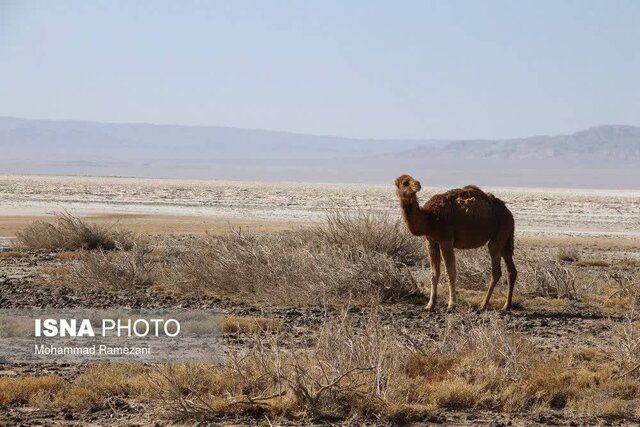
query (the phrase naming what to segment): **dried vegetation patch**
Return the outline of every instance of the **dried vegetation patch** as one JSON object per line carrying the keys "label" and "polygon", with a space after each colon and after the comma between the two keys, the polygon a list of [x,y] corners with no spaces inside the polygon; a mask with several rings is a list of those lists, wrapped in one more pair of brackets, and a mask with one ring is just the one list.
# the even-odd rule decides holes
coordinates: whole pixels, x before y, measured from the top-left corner
{"label": "dried vegetation patch", "polygon": [[224,333],[231,334],[241,333],[244,334],[254,334],[259,332],[278,331],[284,326],[284,319],[278,318],[255,317],[249,316],[225,316],[223,326]]}
{"label": "dried vegetation patch", "polygon": [[362,303],[406,300],[416,296],[419,291],[409,270],[396,263],[390,256],[360,247],[347,247],[328,245],[305,233],[294,232],[266,235],[253,235],[234,233],[221,236],[210,236],[197,242],[183,255],[180,270],[182,287],[205,290],[217,294],[252,302],[291,305],[317,305],[330,304],[343,305],[351,302]]}
{"label": "dried vegetation patch", "polygon": [[67,273],[61,277],[64,283],[73,285],[91,287],[98,286],[118,289],[134,287],[147,287],[157,283],[161,277],[158,263],[152,261],[149,256],[153,249],[143,244],[134,243],[131,249],[127,251],[115,251],[109,252],[101,249],[93,251],[85,251],[71,267]]}
{"label": "dried vegetation patch", "polygon": [[[443,411],[489,411],[524,415],[562,410],[606,420],[640,421],[640,326],[635,308],[640,305],[640,272],[634,262],[608,262],[606,269],[585,260],[600,259],[575,249],[559,251],[555,248],[516,248],[518,275],[516,307],[561,311],[563,305],[578,302],[617,314],[608,327],[606,346],[542,351],[531,339],[513,330],[509,317],[464,313],[448,314],[444,325],[431,321],[436,337],[427,344],[414,342],[404,320],[381,315],[386,303],[423,304],[418,282],[427,283],[426,269],[418,267],[424,258],[421,240],[408,236],[403,226],[388,216],[367,212],[334,212],[313,229],[265,234],[232,232],[223,235],[192,238],[182,247],[152,245],[149,241],[121,239],[109,229],[96,228],[67,215],[53,225],[33,224],[22,239],[24,247],[56,249],[58,261],[54,278],[71,285],[123,289],[141,287],[213,294],[255,304],[317,307],[359,305],[363,316],[352,317],[346,312],[324,316],[324,324],[307,329],[309,347],[292,347],[287,326],[281,318],[228,316],[223,323],[229,352],[220,364],[92,365],[70,381],[57,375],[0,377],[0,404],[85,409],[105,407],[111,397],[160,401],[182,420],[207,422],[236,416],[303,421],[380,421],[391,423],[441,420]],[[490,263],[486,248],[457,252],[460,295],[474,309],[482,301],[487,283]],[[20,256],[21,252],[5,256],[13,264]]]}
{"label": "dried vegetation patch", "polygon": [[[367,211],[346,212],[337,210],[329,213],[324,222],[303,230],[273,233],[255,233],[229,232],[222,235],[198,237],[179,248],[151,244],[129,233],[115,233],[103,228],[97,228],[69,215],[58,215],[58,226],[35,224],[30,228],[44,227],[57,230],[54,235],[63,234],[64,238],[51,239],[44,233],[45,241],[76,242],[72,244],[55,243],[53,247],[96,248],[92,250],[58,252],[56,256],[66,264],[49,273],[66,284],[119,288],[136,287],[153,287],[180,292],[203,292],[251,303],[299,306],[361,304],[396,302],[422,303],[425,297],[419,292],[429,281],[427,268],[417,266],[426,262],[421,240],[408,234],[403,224],[386,214]],[[560,249],[517,247],[516,262],[519,273],[515,297],[533,304],[536,300],[576,301],[614,309],[625,309],[632,306],[640,293],[640,273],[634,263],[606,261],[608,268],[593,267],[602,264],[600,258],[589,257],[575,247],[564,247]],[[458,283],[464,298],[473,306],[480,304],[489,277],[490,263],[486,248],[457,252]],[[23,253],[13,251],[7,257],[19,256]],[[444,273],[441,279],[443,287],[447,279]],[[502,289],[500,285],[496,291],[498,297]],[[106,250],[114,247],[122,250]]]}
{"label": "dried vegetation patch", "polygon": [[95,249],[112,250],[118,248],[128,249],[131,245],[133,240],[133,235],[128,232],[123,232],[112,226],[103,226],[91,223],[67,213],[56,214],[53,222],[41,221],[34,222],[17,234],[16,245],[22,248],[33,250],[45,249],[50,250],[66,250]]}
{"label": "dried vegetation patch", "polygon": [[27,256],[27,253],[18,251],[14,251],[10,250],[11,251],[0,251],[0,258],[22,258]]}
{"label": "dried vegetation patch", "polygon": [[[235,346],[232,342],[224,362],[217,364],[173,364],[152,366],[120,364],[93,365],[70,382],[56,376],[0,378],[0,403],[50,407],[99,408],[109,397],[161,401],[181,420],[209,421],[231,416],[332,422],[350,420],[385,420],[389,422],[438,421],[443,411],[497,411],[514,414],[542,413],[566,409],[576,414],[610,420],[640,421],[636,408],[640,403],[640,372],[634,371],[631,360],[638,360],[638,350],[619,343],[609,348],[578,348],[544,355],[525,337],[510,330],[508,320],[492,315],[483,316],[480,322],[471,323],[466,315],[451,316],[435,341],[428,346],[416,345],[391,323],[383,321],[375,309],[364,321],[345,314],[327,319],[316,333],[312,347],[291,349],[282,346],[277,331],[256,329],[249,345]],[[638,322],[630,321],[622,335],[638,334]],[[625,337],[622,342],[634,342]]]}
{"label": "dried vegetation patch", "polygon": [[579,266],[588,267],[607,267],[611,264],[606,260],[602,259],[590,258],[582,258],[577,261],[577,265]]}

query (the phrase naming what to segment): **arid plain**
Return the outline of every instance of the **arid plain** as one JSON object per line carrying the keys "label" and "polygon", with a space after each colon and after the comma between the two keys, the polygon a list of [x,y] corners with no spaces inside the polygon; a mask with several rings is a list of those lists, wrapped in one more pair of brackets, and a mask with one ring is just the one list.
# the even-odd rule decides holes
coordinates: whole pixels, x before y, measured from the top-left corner
{"label": "arid plain", "polygon": [[[389,185],[283,183],[122,178],[0,175],[1,224],[0,235],[11,236],[23,221],[64,210],[77,214],[94,216],[100,221],[120,217],[122,222],[139,228],[151,223],[149,231],[172,231],[161,224],[176,224],[177,231],[201,232],[207,230],[206,222],[221,223],[227,220],[232,224],[257,224],[261,222],[280,224],[300,224],[321,219],[329,208],[360,208],[395,213],[398,209],[392,183],[394,176],[389,176]],[[514,214],[519,235],[640,237],[640,191],[623,190],[547,189],[525,189],[487,188],[505,201]],[[423,179],[426,188],[419,194],[423,200],[444,188],[429,188],[427,173]],[[191,229],[184,224],[192,223]]]}
{"label": "arid plain", "polygon": [[[487,312],[478,312],[491,266],[485,249],[458,252],[460,308],[447,314],[444,297],[435,312],[425,312],[421,289],[428,287],[429,267],[420,240],[405,233],[390,175],[388,185],[239,182],[119,178],[2,175],[0,179],[0,308],[49,307],[190,307],[223,309],[228,359],[219,366],[204,365],[146,366],[131,364],[101,365],[0,365],[0,423],[44,423],[63,425],[84,422],[113,425],[209,422],[273,424],[354,423],[386,424],[448,422],[461,425],[603,424],[634,425],[640,421],[640,327],[637,310],[640,299],[640,191],[485,188],[506,202],[516,219],[516,263],[519,273],[512,313],[498,312],[504,300],[504,276]],[[443,189],[429,187],[425,172],[420,201]],[[446,277],[440,279],[441,296],[446,297]]]}

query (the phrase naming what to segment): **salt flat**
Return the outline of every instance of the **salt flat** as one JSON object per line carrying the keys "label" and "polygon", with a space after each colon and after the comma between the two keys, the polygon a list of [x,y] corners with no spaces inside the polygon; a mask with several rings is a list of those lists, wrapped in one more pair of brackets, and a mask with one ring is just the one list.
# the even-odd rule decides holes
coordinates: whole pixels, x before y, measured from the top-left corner
{"label": "salt flat", "polygon": [[[269,221],[302,223],[319,219],[328,208],[358,207],[393,213],[399,212],[393,185],[331,184],[253,182],[65,176],[0,175],[0,217],[37,217],[65,210],[78,215],[115,214],[180,216],[228,218],[246,221]],[[504,200],[515,215],[517,232],[521,234],[568,236],[640,236],[640,191],[619,190],[484,188]],[[426,186],[419,194],[421,202],[444,188],[428,188],[428,176],[419,177]]]}

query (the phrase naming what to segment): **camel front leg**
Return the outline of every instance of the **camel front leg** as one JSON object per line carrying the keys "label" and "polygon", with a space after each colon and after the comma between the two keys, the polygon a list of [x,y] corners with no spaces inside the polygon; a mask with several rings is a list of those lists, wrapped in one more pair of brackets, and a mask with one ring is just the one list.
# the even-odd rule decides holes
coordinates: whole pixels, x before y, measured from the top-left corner
{"label": "camel front leg", "polygon": [[430,262],[431,290],[429,301],[426,307],[427,310],[431,310],[435,307],[437,300],[437,287],[439,282],[441,262],[440,247],[438,243],[430,241],[427,241],[428,250],[428,254]]}
{"label": "camel front leg", "polygon": [[457,301],[457,297],[455,285],[456,285],[456,276],[455,255],[452,241],[444,244],[442,242],[440,245],[442,254],[445,264],[449,280],[449,298],[447,311],[451,311],[455,308]]}

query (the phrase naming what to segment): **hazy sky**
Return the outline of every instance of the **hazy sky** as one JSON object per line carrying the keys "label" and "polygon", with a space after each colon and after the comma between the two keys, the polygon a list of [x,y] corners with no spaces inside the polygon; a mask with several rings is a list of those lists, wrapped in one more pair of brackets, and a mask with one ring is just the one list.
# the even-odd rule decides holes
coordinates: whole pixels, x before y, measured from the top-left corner
{"label": "hazy sky", "polygon": [[494,138],[570,132],[599,124],[640,124],[640,1],[326,1],[126,1],[0,1],[0,115],[36,118],[216,125],[362,137]]}

